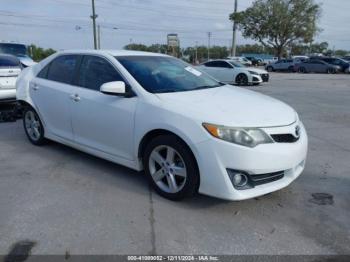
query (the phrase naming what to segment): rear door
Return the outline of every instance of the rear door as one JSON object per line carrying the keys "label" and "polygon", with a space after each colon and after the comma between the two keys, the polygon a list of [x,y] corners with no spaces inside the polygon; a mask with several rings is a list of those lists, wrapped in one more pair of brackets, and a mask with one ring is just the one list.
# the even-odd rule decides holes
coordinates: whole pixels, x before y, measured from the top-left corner
{"label": "rear door", "polygon": [[77,88],[72,83],[80,58],[78,55],[61,55],[53,60],[52,62],[39,72],[38,76],[30,83],[30,95],[37,109],[40,116],[46,127],[46,130],[56,136],[62,138],[69,140],[73,140],[73,135],[71,121],[71,110],[73,98],[72,94],[74,94]]}
{"label": "rear door", "polygon": [[216,79],[222,82],[226,83],[230,83],[234,82],[235,76],[235,74],[233,66],[225,61],[212,61],[205,63],[202,68],[204,71],[211,75]]}

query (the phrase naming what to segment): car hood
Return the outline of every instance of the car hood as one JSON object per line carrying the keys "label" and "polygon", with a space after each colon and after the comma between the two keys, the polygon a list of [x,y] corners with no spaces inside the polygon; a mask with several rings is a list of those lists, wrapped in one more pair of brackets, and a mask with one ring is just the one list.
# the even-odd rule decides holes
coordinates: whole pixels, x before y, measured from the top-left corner
{"label": "car hood", "polygon": [[265,70],[257,68],[252,67],[248,67],[247,70],[255,72],[259,74],[267,74],[269,73]]}
{"label": "car hood", "polygon": [[18,57],[18,58],[23,65],[27,67],[37,64],[37,63],[33,61],[30,57],[24,56],[20,56],[22,57]]}
{"label": "car hood", "polygon": [[280,101],[258,93],[229,85],[226,85],[221,87],[215,88],[192,91],[160,94],[156,94],[163,103],[163,107],[174,112],[190,117],[201,122],[206,122],[214,124],[237,127],[263,127],[284,126],[289,125],[296,121],[297,117],[296,112],[288,105]]}

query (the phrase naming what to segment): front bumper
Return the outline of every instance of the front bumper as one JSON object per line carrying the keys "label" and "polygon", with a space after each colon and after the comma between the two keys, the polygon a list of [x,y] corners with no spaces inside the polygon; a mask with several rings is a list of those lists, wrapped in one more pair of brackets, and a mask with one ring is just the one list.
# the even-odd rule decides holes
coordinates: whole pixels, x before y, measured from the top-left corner
{"label": "front bumper", "polygon": [[263,82],[269,82],[269,74],[267,73],[263,74],[260,74],[261,78],[262,78]]}
{"label": "front bumper", "polygon": [[[293,143],[281,143],[263,144],[253,148],[245,147],[216,139],[211,139],[203,142],[196,145],[197,159],[201,175],[199,191],[200,193],[228,200],[241,200],[253,198],[279,190],[287,186],[299,176],[304,169],[307,152],[308,139],[305,129],[300,122],[301,134],[299,140]],[[258,175],[284,171],[284,175],[282,179],[268,183],[256,186],[250,189],[238,190],[234,188],[227,172],[227,169],[240,170],[252,175]],[[296,123],[286,127],[269,128],[262,129],[269,134],[279,134],[295,130]]]}
{"label": "front bumper", "polygon": [[5,102],[10,101],[15,101],[16,99],[16,89],[1,89],[0,87],[0,102],[7,101]]}

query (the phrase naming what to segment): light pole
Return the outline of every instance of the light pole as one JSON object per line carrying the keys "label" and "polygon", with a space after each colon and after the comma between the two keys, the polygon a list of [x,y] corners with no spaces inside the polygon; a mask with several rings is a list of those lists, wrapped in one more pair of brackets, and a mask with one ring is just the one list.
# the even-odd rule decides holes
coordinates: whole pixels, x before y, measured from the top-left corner
{"label": "light pole", "polygon": [[210,45],[211,43],[210,42],[212,33],[210,32],[208,32],[208,48],[207,52],[208,50],[207,58],[208,62],[210,59]]}
{"label": "light pole", "polygon": [[[237,26],[235,21],[233,21],[233,28],[232,43],[231,56],[236,56],[236,34]],[[237,12],[238,6],[238,0],[235,0],[234,9],[234,14],[238,13]]]}
{"label": "light pole", "polygon": [[92,15],[90,16],[93,21],[93,29],[94,45],[94,49],[97,49],[97,44],[96,27],[96,20],[98,16],[95,12],[95,2],[96,1],[92,0]]}

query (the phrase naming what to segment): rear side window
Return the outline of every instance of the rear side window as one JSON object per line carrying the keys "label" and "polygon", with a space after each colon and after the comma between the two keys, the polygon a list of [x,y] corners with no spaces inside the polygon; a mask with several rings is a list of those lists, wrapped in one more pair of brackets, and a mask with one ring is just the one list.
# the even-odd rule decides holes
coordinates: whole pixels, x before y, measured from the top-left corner
{"label": "rear side window", "polygon": [[20,62],[16,57],[6,56],[0,56],[0,67],[20,67]]}
{"label": "rear side window", "polygon": [[[65,55],[57,58],[50,63],[47,74],[47,79],[50,80],[62,83],[71,84],[74,76],[75,70],[77,64],[78,56],[74,55]],[[44,76],[45,71],[45,67],[43,73]]]}
{"label": "rear side window", "polygon": [[207,67],[215,67],[228,68],[232,68],[232,66],[226,62],[224,61],[210,61],[212,62],[208,62],[204,64]]}
{"label": "rear side window", "polygon": [[124,81],[120,74],[116,70],[109,62],[102,58],[95,56],[84,56],[83,60],[80,67],[78,85],[85,88],[93,90],[99,91],[102,84],[110,82],[119,81]]}
{"label": "rear side window", "polygon": [[47,79],[48,69],[49,69],[49,65],[46,66],[41,70],[37,76],[37,77],[45,79]]}

